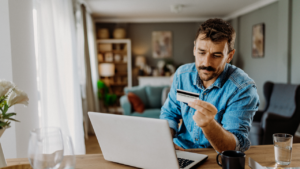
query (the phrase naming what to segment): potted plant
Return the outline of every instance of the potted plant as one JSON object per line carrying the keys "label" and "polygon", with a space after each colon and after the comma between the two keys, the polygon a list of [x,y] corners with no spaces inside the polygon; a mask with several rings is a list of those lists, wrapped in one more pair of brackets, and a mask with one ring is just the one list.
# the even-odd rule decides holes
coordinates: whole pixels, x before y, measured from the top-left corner
{"label": "potted plant", "polygon": [[8,113],[9,108],[16,104],[22,104],[26,106],[28,105],[28,97],[26,93],[16,87],[12,82],[4,80],[0,80],[0,114],[0,138],[6,128],[10,127],[11,121],[13,121],[20,122],[12,117],[16,115],[16,113],[12,112]]}
{"label": "potted plant", "polygon": [[[21,90],[16,87],[12,82],[0,79],[0,129],[0,137],[1,137],[5,130],[10,127],[11,121],[13,121],[20,122],[12,117],[16,115],[16,113],[14,112],[8,112],[9,108],[16,104],[22,104],[26,106],[28,105],[28,101],[29,101],[27,94]],[[6,166],[6,163],[2,149],[1,144],[0,145],[0,167],[2,167]]]}

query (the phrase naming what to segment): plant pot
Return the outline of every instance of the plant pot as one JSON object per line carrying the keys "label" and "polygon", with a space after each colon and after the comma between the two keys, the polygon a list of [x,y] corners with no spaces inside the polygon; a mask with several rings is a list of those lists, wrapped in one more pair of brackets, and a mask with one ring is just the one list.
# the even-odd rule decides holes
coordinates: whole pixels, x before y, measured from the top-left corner
{"label": "plant pot", "polygon": [[[8,166],[7,165],[4,155],[2,148],[1,142],[0,144],[0,168],[4,167]],[[6,129],[5,127],[4,129],[0,129],[0,137],[1,137]]]}
{"label": "plant pot", "polygon": [[0,139],[2,135],[6,129],[5,127],[4,129],[0,129]]}

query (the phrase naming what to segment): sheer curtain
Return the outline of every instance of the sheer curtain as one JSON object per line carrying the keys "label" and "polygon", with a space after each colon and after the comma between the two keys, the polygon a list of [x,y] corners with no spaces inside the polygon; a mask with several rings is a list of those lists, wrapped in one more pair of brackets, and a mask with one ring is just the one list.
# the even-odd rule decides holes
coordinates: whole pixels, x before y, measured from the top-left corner
{"label": "sheer curtain", "polygon": [[76,23],[78,43],[78,60],[80,72],[80,82],[82,95],[82,99],[83,115],[85,127],[85,135],[88,139],[88,133],[94,133],[92,126],[88,117],[88,111],[94,111],[99,112],[99,104],[97,94],[98,69],[96,45],[94,23],[90,13],[86,9],[84,5],[79,2],[76,2]]}
{"label": "sheer curtain", "polygon": [[77,45],[75,23],[72,0],[35,0],[36,21],[35,28],[38,65],[39,78],[38,83],[40,94],[40,113],[41,125],[42,127],[51,126],[60,127],[64,135],[70,135],[74,145],[75,154],[85,154],[85,150],[83,124],[83,118],[81,97],[78,67]]}

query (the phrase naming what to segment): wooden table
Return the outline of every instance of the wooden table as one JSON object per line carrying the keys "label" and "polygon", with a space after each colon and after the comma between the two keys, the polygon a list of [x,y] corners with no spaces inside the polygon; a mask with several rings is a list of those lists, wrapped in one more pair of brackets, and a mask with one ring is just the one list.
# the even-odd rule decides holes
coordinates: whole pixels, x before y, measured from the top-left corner
{"label": "wooden table", "polygon": [[[103,155],[101,154],[95,154],[91,155],[76,155],[76,169],[130,169],[134,168],[124,165],[115,163],[104,160]],[[248,157],[250,157],[259,163],[263,166],[269,166],[267,167],[275,166],[274,153],[274,149],[273,145],[264,145],[262,146],[252,146],[246,153],[246,162],[245,169],[251,169],[248,165]],[[216,162],[216,158],[217,154],[214,149],[210,148],[204,149],[190,149],[186,151],[193,152],[208,155],[208,159],[202,163],[198,164],[197,166],[193,167],[193,169],[197,168],[201,169],[205,168],[206,169],[221,169]],[[292,159],[292,163],[287,167],[300,167],[300,143],[296,143],[298,144],[293,144]],[[24,164],[28,164],[28,160],[25,158],[20,159],[7,159],[7,164],[9,165]]]}

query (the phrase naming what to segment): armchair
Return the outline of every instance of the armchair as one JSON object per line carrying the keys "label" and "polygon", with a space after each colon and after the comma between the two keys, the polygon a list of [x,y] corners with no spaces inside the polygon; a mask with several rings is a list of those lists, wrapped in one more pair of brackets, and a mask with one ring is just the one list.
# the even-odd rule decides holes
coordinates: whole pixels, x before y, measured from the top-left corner
{"label": "armchair", "polygon": [[263,90],[266,101],[266,105],[264,111],[257,111],[253,119],[252,127],[249,134],[249,138],[252,145],[273,144],[273,139],[272,135],[275,133],[286,133],[294,135],[297,129],[300,122],[300,85],[281,84],[269,82],[265,82]]}
{"label": "armchair", "polygon": [[[169,88],[171,88],[168,86],[137,86],[130,88],[126,88],[124,89],[125,95],[120,98],[120,103],[123,110],[123,114],[125,115],[134,116],[144,117],[153,118],[159,118],[162,105],[167,97]],[[127,97],[127,93],[131,92],[138,96],[141,99],[145,106],[145,109],[143,113],[134,112],[132,107]]]}

